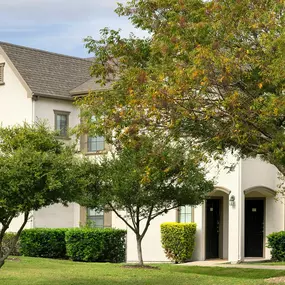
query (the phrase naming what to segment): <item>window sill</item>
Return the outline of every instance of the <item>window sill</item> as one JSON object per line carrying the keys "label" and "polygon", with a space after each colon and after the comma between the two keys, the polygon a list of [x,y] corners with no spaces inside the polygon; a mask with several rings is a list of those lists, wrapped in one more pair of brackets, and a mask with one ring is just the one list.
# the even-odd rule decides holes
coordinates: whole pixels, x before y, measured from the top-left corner
{"label": "window sill", "polygon": [[107,154],[108,151],[105,149],[106,150],[101,150],[93,152],[86,152],[85,155],[87,156],[98,155]]}
{"label": "window sill", "polygon": [[62,140],[71,140],[71,138],[70,137],[60,136],[56,136],[57,139]]}

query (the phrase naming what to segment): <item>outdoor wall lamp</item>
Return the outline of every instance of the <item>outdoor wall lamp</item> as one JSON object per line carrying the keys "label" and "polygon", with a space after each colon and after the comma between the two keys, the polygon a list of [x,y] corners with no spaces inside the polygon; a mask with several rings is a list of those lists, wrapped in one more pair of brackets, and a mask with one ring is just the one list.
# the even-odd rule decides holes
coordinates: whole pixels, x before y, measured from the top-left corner
{"label": "outdoor wall lamp", "polygon": [[231,206],[235,206],[235,196],[233,195],[231,195],[229,199],[229,201]]}

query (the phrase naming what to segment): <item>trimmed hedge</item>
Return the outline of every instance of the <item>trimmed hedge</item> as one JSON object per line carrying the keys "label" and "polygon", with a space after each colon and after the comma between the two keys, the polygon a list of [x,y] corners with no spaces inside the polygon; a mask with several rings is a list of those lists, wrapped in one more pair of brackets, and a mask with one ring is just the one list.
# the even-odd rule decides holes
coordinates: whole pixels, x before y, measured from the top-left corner
{"label": "trimmed hedge", "polygon": [[56,258],[66,258],[66,251],[65,236],[65,232],[69,229],[50,229],[36,228],[34,229],[28,229],[24,230],[21,234],[20,241],[20,253],[25,256],[35,257]]}
{"label": "trimmed hedge", "polygon": [[66,242],[67,256],[75,261],[96,262],[100,261],[103,262],[125,262],[126,230],[110,229],[96,229],[84,228],[82,229],[71,229],[66,232]]}
{"label": "trimmed hedge", "polygon": [[267,247],[272,249],[271,250],[272,259],[276,261],[285,261],[285,231],[281,231],[279,232],[275,232],[267,236],[268,242]]}
{"label": "trimmed hedge", "polygon": [[176,263],[186,262],[186,261],[190,260],[194,250],[195,243],[196,223],[183,223],[169,222],[161,224],[161,238],[162,246],[168,259],[172,260]]}
{"label": "trimmed hedge", "polygon": [[[16,233],[8,232],[9,233],[5,233],[2,243],[3,252],[6,253],[11,247],[11,245],[16,235]],[[10,254],[11,255],[15,256],[19,256],[20,255],[20,251],[19,240],[18,240],[15,247],[12,250]]]}

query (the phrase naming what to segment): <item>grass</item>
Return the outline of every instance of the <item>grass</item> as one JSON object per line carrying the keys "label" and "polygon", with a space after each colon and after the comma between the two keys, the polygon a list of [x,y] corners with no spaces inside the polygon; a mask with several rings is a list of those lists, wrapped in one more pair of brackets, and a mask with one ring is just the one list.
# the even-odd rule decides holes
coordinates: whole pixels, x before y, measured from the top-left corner
{"label": "grass", "polygon": [[110,284],[123,285],[171,285],[175,284],[184,285],[228,284],[226,285],[237,284],[244,284],[248,285],[253,284],[259,285],[264,284],[271,284],[265,282],[264,279],[285,275],[285,271],[236,268],[202,267],[195,267],[167,264],[157,265],[161,270],[156,270],[132,268],[123,268],[121,264],[93,263],[79,263],[68,261],[37,258],[20,257],[19,260],[8,261],[0,271],[0,284],[11,285],[28,285],[32,284],[39,285],[46,285],[50,284],[55,285],[59,284],[64,285],[85,285],[89,284],[104,285]]}
{"label": "grass", "polygon": [[[267,261],[263,262],[251,262],[247,264],[261,265],[265,265],[278,266],[284,266],[285,264],[285,262],[278,262],[270,261]],[[285,270],[285,267],[284,268]]]}

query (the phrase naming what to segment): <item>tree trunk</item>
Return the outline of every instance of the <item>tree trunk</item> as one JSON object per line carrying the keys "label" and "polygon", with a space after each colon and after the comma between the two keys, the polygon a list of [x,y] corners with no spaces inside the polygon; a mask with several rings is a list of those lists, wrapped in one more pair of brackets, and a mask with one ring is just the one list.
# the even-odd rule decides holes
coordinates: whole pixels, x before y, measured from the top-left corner
{"label": "tree trunk", "polygon": [[5,261],[2,257],[0,260],[0,270],[4,264]]}
{"label": "tree trunk", "polygon": [[137,249],[138,257],[139,265],[142,266],[144,265],[143,261],[142,252],[142,247],[141,242],[142,244],[142,239],[140,235],[138,235],[136,236],[137,244]]}

